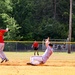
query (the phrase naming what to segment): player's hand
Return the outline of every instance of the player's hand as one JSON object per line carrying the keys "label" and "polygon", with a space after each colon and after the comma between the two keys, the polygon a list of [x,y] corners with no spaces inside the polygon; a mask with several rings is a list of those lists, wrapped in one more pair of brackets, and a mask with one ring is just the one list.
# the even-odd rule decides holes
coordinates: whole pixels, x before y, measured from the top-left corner
{"label": "player's hand", "polygon": [[5,29],[8,31],[8,28]]}

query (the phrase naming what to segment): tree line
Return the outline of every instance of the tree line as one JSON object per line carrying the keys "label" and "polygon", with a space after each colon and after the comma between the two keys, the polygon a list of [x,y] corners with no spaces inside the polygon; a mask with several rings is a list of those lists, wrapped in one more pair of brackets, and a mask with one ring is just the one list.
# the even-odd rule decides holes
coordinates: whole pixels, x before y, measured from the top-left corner
{"label": "tree line", "polygon": [[[41,40],[47,37],[50,37],[52,39],[67,39],[69,32],[69,15],[70,5],[70,1],[68,0],[0,0],[0,28],[6,28],[6,27],[10,28],[10,31],[6,34],[5,39],[6,40],[19,40],[17,41],[22,40],[20,41],[27,40]],[[75,1],[73,0],[73,6],[72,17],[73,15],[72,20],[72,41],[75,41]]]}

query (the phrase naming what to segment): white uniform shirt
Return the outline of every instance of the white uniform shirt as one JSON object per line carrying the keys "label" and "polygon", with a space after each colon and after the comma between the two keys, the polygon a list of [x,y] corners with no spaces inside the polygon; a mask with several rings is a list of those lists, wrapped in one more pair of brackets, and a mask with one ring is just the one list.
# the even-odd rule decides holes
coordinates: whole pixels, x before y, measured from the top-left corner
{"label": "white uniform shirt", "polygon": [[51,54],[52,51],[53,53],[53,48],[52,48],[49,46],[48,46],[44,54],[42,55],[43,63],[45,63],[50,56]]}

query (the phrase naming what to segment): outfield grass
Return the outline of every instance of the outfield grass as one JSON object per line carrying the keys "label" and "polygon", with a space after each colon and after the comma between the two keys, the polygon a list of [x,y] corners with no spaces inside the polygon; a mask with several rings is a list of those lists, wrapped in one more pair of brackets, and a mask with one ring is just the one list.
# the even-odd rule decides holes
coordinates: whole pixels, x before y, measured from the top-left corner
{"label": "outfield grass", "polygon": [[[43,65],[37,66],[33,66],[25,64],[28,63],[30,58],[30,56],[34,55],[33,54],[33,52],[5,52],[5,53],[9,59],[9,61],[8,62],[0,63],[0,75],[75,75],[75,53],[67,54],[69,53],[63,52],[54,52],[47,62]],[[44,54],[42,53],[44,52],[40,52],[40,55]]]}

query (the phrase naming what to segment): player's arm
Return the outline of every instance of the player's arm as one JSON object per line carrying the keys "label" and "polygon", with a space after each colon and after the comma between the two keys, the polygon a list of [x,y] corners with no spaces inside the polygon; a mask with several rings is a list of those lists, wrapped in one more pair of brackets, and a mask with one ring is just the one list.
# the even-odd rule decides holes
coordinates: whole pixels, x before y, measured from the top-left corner
{"label": "player's arm", "polygon": [[31,47],[33,48],[33,43]]}
{"label": "player's arm", "polygon": [[47,48],[50,43],[49,39],[50,40],[49,36],[45,41],[45,45]]}
{"label": "player's arm", "polygon": [[47,48],[48,46],[48,42],[46,40],[45,45]]}
{"label": "player's arm", "polygon": [[8,32],[8,28],[4,29],[1,29],[1,30],[3,33]]}

